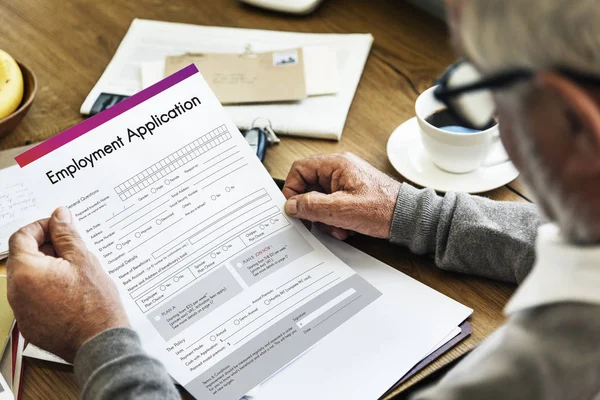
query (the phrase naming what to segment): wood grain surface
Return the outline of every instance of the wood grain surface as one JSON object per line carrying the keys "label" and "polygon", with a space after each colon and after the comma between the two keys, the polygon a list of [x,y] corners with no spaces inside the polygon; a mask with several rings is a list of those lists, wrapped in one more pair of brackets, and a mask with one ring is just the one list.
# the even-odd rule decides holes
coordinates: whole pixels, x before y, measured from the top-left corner
{"label": "wood grain surface", "polygon": [[[90,2],[85,0],[0,0],[0,47],[32,68],[39,80],[39,91],[30,112],[14,132],[0,139],[0,150],[44,140],[82,120],[79,111],[80,105],[107,65],[133,18],[144,18],[197,24],[305,32],[338,33],[371,32],[375,41],[348,117],[341,142],[332,142],[284,137],[281,144],[268,150],[265,165],[273,177],[284,178],[293,160],[314,154],[347,151],[356,153],[395,178],[402,180],[389,163],[385,150],[387,139],[394,128],[414,115],[414,102],[419,92],[431,86],[435,77],[454,59],[446,28],[442,22],[399,0],[328,0],[311,16],[297,17],[268,12],[242,5],[237,0],[181,0],[174,2],[151,0]],[[413,255],[409,251],[372,238],[353,237],[350,243],[414,278],[474,309],[471,319],[473,335],[402,386],[401,390],[477,345],[503,323],[502,308],[515,288],[511,285],[442,271],[436,268],[431,258]],[[76,399],[78,388],[71,369],[42,361],[26,360],[23,399]],[[527,201],[528,196],[519,180],[485,195],[493,199],[508,201]]]}

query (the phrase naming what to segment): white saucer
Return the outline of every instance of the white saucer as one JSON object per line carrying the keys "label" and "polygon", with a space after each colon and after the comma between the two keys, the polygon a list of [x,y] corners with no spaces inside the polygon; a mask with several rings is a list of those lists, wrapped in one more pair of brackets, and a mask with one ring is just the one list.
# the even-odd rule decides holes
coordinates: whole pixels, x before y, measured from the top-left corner
{"label": "white saucer", "polygon": [[387,147],[388,158],[395,169],[408,180],[420,186],[432,188],[439,192],[456,191],[471,193],[479,193],[489,191],[505,185],[515,179],[520,174],[510,161],[488,167],[482,167],[473,172],[462,174],[454,174],[442,170],[433,164],[422,144],[417,120],[413,117],[396,128],[388,140]]}

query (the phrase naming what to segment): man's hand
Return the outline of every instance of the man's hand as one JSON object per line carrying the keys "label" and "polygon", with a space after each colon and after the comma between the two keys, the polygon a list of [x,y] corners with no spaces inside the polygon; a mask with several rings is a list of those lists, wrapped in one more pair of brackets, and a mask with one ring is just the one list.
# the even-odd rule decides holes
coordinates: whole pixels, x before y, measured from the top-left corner
{"label": "man's hand", "polygon": [[292,166],[285,183],[283,193],[287,199],[285,209],[288,215],[313,222],[320,222],[322,230],[339,239],[345,240],[350,230],[378,238],[388,238],[394,210],[400,186],[400,183],[381,172],[362,159],[350,153],[339,154],[317,156],[295,162]]}
{"label": "man's hand", "polygon": [[72,223],[72,215],[67,208],[58,208],[49,219],[40,220],[21,229],[10,238],[9,247],[10,252],[7,266],[8,274],[8,299],[14,311],[19,328],[24,337],[32,343],[63,358],[67,361],[72,362],[78,350],[84,342],[105,330],[115,327],[127,327],[129,323],[115,285],[102,269],[94,255],[89,252]]}

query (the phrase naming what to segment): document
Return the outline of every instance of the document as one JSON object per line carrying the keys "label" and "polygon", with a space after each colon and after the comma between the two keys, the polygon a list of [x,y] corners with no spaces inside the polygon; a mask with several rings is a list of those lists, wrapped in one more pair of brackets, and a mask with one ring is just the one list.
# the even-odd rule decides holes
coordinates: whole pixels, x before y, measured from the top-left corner
{"label": "document", "polygon": [[[436,352],[444,352],[471,332],[461,332],[457,325],[470,315],[472,310],[341,241],[336,240],[313,229],[315,237],[356,272],[381,292],[381,296],[363,312],[355,316],[310,349],[245,396],[255,400],[284,399],[322,399],[326,393],[331,393],[330,398],[357,399],[375,399],[381,397],[393,385],[397,385],[433,361]],[[28,343],[23,352],[24,356],[62,363],[66,362],[55,356]]]}
{"label": "document", "polygon": [[[341,241],[336,240],[313,229],[315,237],[356,272],[381,292],[381,296],[363,312],[357,315],[334,331],[317,345],[302,354],[245,396],[256,400],[283,399],[322,399],[326,393],[331,393],[330,398],[357,399],[375,399],[381,397],[390,388],[433,361],[432,356],[441,349],[451,347],[453,342],[465,336],[457,326],[471,314],[472,310]],[[61,359],[28,343],[23,352],[24,356],[64,363]]]}
{"label": "document", "polygon": [[5,258],[8,254],[8,242],[11,235],[21,227],[36,220],[40,215],[37,206],[37,201],[34,193],[26,183],[23,178],[22,171],[16,166],[4,169],[0,169],[0,259]]}
{"label": "document", "polygon": [[[306,96],[317,96],[337,94],[340,90],[340,74],[338,70],[338,63],[336,50],[327,46],[312,45],[314,46],[304,46],[299,49],[303,52],[304,76],[306,91]],[[169,57],[165,60],[143,62],[140,67],[141,81],[142,88],[148,87],[169,75],[167,64]],[[199,67],[201,73],[206,77],[205,71]],[[271,52],[279,55],[286,52]],[[256,53],[250,53],[251,56]],[[173,56],[177,58],[182,56]]]}
{"label": "document", "polygon": [[338,399],[351,400],[378,399],[402,377],[431,352],[457,334],[457,327],[471,314],[472,310],[347,244],[314,230],[315,237],[370,284],[382,293],[381,297],[326,337],[310,351],[262,384],[253,399],[260,400],[275,400]]}
{"label": "document", "polygon": [[145,349],[164,363],[169,373],[193,395],[203,399],[236,399],[246,393],[377,300],[382,293],[324,247],[302,224],[283,214],[284,198],[193,64],[160,82],[18,156],[16,160],[38,194],[41,209],[48,213],[61,204],[69,207],[85,242],[117,285],[132,325],[141,336]]}
{"label": "document", "polygon": [[0,400],[14,400],[14,395],[11,391],[4,377],[0,374]]}
{"label": "document", "polygon": [[71,365],[59,357],[54,354],[44,350],[30,343],[26,342],[24,348],[23,353],[22,353],[24,357],[28,357],[61,364]]}
{"label": "document", "polygon": [[[311,97],[298,102],[232,105],[225,107],[239,129],[249,129],[256,118],[267,118],[277,134],[304,136],[325,139],[339,140],[366,61],[373,41],[372,34],[315,34],[204,26],[138,19],[134,19],[128,31],[106,69],[81,106],[81,114],[93,114],[142,89],[140,71],[143,64],[161,62],[164,66],[164,57],[191,53],[244,53],[248,46],[255,53],[283,50],[299,47],[303,49],[306,58],[314,60],[305,64],[308,95],[337,92],[333,95]],[[331,76],[330,65],[335,65],[334,79],[322,79]]]}
{"label": "document", "polygon": [[307,98],[305,75],[305,58],[301,48],[263,53],[237,54],[213,54],[201,53],[167,57],[164,62],[164,73],[161,79],[179,70],[192,63],[196,65],[211,89],[221,104],[264,103],[273,102],[298,101]]}

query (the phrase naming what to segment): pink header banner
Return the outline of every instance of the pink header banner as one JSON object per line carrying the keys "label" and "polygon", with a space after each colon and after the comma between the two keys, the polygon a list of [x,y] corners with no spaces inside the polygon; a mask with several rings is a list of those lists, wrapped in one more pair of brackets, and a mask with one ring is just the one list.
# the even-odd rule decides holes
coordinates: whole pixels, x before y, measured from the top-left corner
{"label": "pink header banner", "polygon": [[100,113],[83,121],[76,125],[60,133],[19,155],[14,159],[19,166],[23,167],[41,158],[68,143],[129,110],[191,76],[198,72],[197,67],[193,64],[188,66],[153,85],[124,100]]}

